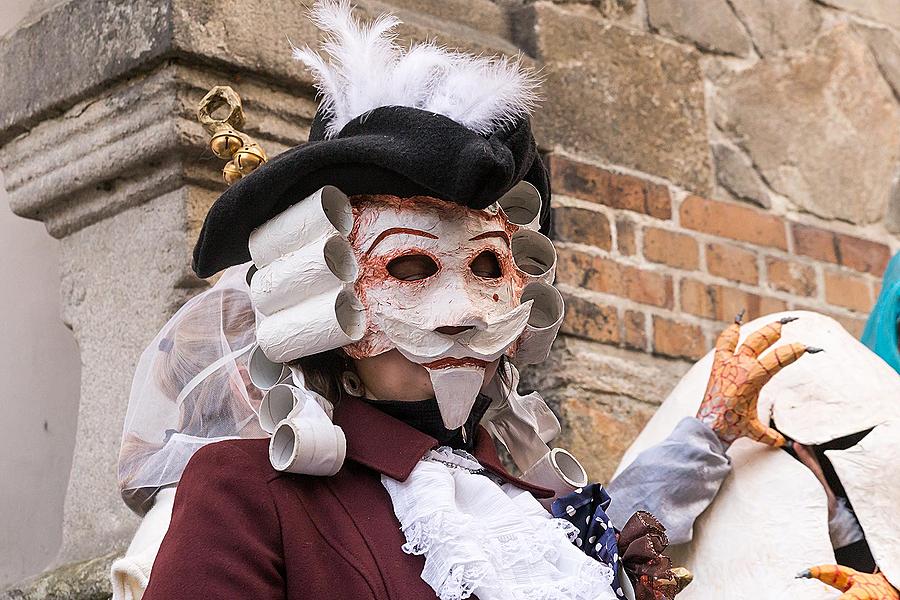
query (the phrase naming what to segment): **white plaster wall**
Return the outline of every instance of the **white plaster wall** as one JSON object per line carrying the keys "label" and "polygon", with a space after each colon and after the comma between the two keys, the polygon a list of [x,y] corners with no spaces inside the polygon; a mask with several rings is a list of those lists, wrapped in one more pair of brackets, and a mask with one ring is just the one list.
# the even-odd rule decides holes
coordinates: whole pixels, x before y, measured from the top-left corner
{"label": "white plaster wall", "polygon": [[[3,181],[0,173],[0,354],[0,415],[3,433],[0,437],[0,588],[41,571],[51,563],[60,547],[63,505],[74,446],[80,371],[78,350],[72,334],[62,323],[59,312],[58,242],[47,234],[43,224],[17,217],[10,211]],[[5,34],[43,0],[0,0],[0,35]],[[0,63],[15,58],[0,56]]]}

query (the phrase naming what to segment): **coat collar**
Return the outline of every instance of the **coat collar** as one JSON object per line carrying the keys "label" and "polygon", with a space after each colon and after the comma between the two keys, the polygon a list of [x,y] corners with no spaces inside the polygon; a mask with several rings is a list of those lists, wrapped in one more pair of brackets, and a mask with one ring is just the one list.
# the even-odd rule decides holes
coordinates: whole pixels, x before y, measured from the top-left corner
{"label": "coat collar", "polygon": [[[358,398],[345,396],[338,403],[334,412],[334,423],[343,429],[347,443],[347,459],[351,460],[398,481],[405,481],[416,465],[429,450],[439,446],[437,440],[390,416]],[[509,474],[503,466],[490,436],[484,428],[479,426],[476,433],[475,446],[472,453],[486,469],[507,482],[532,493],[536,498],[548,498],[553,496],[554,492],[545,488],[530,484]]]}

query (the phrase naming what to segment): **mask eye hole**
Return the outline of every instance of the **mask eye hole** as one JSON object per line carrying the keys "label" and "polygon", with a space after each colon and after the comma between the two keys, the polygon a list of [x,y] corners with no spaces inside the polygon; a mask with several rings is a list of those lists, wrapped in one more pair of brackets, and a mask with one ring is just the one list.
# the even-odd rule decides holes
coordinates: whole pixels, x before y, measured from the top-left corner
{"label": "mask eye hole", "polygon": [[435,274],[438,270],[438,265],[432,258],[424,254],[408,254],[392,259],[386,266],[388,273],[393,277],[399,280],[406,281],[417,281],[425,279]]}
{"label": "mask eye hole", "polygon": [[494,279],[499,278],[502,274],[502,270],[497,255],[493,252],[489,250],[485,250],[475,257],[470,264],[470,270],[478,277],[489,279]]}

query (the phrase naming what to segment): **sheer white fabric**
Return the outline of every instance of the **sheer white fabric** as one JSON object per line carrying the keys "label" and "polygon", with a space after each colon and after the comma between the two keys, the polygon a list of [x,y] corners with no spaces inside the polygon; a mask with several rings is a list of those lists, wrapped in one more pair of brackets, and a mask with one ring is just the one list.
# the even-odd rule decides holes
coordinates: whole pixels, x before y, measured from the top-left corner
{"label": "sheer white fabric", "polygon": [[249,382],[247,362],[255,340],[255,319],[245,278],[249,263],[227,269],[215,285],[187,302],[168,322],[141,355],[131,389],[118,465],[118,480],[123,498],[132,509],[142,515],[150,508],[153,496],[160,488],[177,483],[189,459],[204,445],[226,439],[268,437],[258,424],[257,415],[262,393]]}
{"label": "sheer white fabric", "polygon": [[432,587],[441,600],[462,600],[474,594],[481,600],[605,600],[617,598],[610,586],[613,576],[610,568],[588,556],[571,543],[578,531],[568,521],[553,518],[532,495],[509,484],[498,485],[493,479],[482,474],[482,468],[473,457],[454,453],[450,448],[443,447],[429,453],[415,468],[404,483],[382,475],[382,482],[389,494],[407,541],[403,548],[405,553],[426,556],[422,579]]}

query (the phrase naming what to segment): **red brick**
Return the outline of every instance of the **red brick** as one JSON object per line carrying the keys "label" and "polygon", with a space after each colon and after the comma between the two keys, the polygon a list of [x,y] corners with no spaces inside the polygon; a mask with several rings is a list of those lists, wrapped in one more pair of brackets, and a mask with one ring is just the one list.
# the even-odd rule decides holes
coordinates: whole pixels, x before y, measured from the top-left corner
{"label": "red brick", "polygon": [[681,358],[700,359],[708,350],[702,331],[699,326],[671,320],[660,316],[653,316],[653,348],[655,353]]}
{"label": "red brick", "polygon": [[861,277],[833,271],[825,271],[825,293],[826,301],[830,304],[861,312],[869,312],[873,305],[873,299],[871,293],[871,287],[867,281]]}
{"label": "red brick", "polygon": [[598,212],[581,208],[571,207],[559,207],[554,209],[553,220],[554,239],[561,241],[583,243],[607,250],[611,249],[612,243],[610,223],[606,216]]}
{"label": "red brick", "polygon": [[771,297],[763,296],[760,302],[760,315],[766,315],[781,312],[788,310],[788,304],[783,300]]}
{"label": "red brick", "polygon": [[859,271],[879,276],[883,274],[891,255],[890,248],[884,244],[807,225],[794,223],[792,229],[796,253],[843,266]]}
{"label": "red brick", "polygon": [[636,238],[635,234],[637,226],[632,220],[626,217],[621,217],[616,220],[616,224],[618,248],[620,254],[628,256],[632,256],[636,254]]}
{"label": "red brick", "polygon": [[569,294],[564,294],[566,309],[565,317],[561,329],[563,333],[604,343],[619,343],[619,325],[616,307],[600,304]]}
{"label": "red brick", "polygon": [[559,282],[629,298],[639,303],[668,308],[673,306],[673,290],[671,277],[661,274],[618,263],[610,259],[592,256],[582,252],[563,248],[559,253],[557,276]]}
{"label": "red brick", "polygon": [[811,267],[792,260],[785,260],[773,257],[766,257],[767,285],[772,289],[802,296],[816,296],[817,288],[815,270]]}
{"label": "red brick", "polygon": [[686,278],[681,280],[680,285],[681,310],[690,314],[711,319],[714,319],[716,315],[716,294],[714,286],[710,286],[696,280]]}
{"label": "red brick", "polygon": [[794,241],[794,253],[811,257],[825,262],[838,263],[838,253],[836,239],[833,232],[810,226],[794,223],[791,227],[792,234]]}
{"label": "red brick", "polygon": [[638,212],[662,219],[671,219],[671,200],[668,188],[636,177],[612,172],[595,166],[565,158],[552,153],[549,160],[552,186],[555,193],[570,196],[616,208]]}
{"label": "red brick", "polygon": [[647,346],[646,325],[646,319],[644,313],[631,310],[625,310],[624,312],[622,341],[626,347],[641,350],[646,350]]}
{"label": "red brick", "polygon": [[680,213],[681,225],[686,228],[736,240],[748,242],[758,245],[787,249],[787,243],[784,223],[777,217],[749,207],[706,199],[691,195],[682,202]]}
{"label": "red brick", "polygon": [[708,273],[733,280],[750,284],[757,284],[759,276],[756,253],[727,244],[711,243],[706,246],[706,261]]}
{"label": "red brick", "polygon": [[855,270],[875,275],[879,277],[883,275],[891,256],[890,248],[884,244],[842,234],[836,234],[840,265],[841,264]]}
{"label": "red brick", "polygon": [[643,249],[645,259],[655,262],[666,264],[675,267],[690,270],[696,270],[699,265],[699,252],[697,242],[689,235],[656,228],[644,228]]}
{"label": "red brick", "polygon": [[767,297],[728,286],[716,285],[708,285],[696,280],[685,278],[680,283],[681,308],[683,312],[706,318],[729,323],[743,309],[746,321],[763,315],[782,311],[787,309],[787,304],[783,301],[775,298]]}

